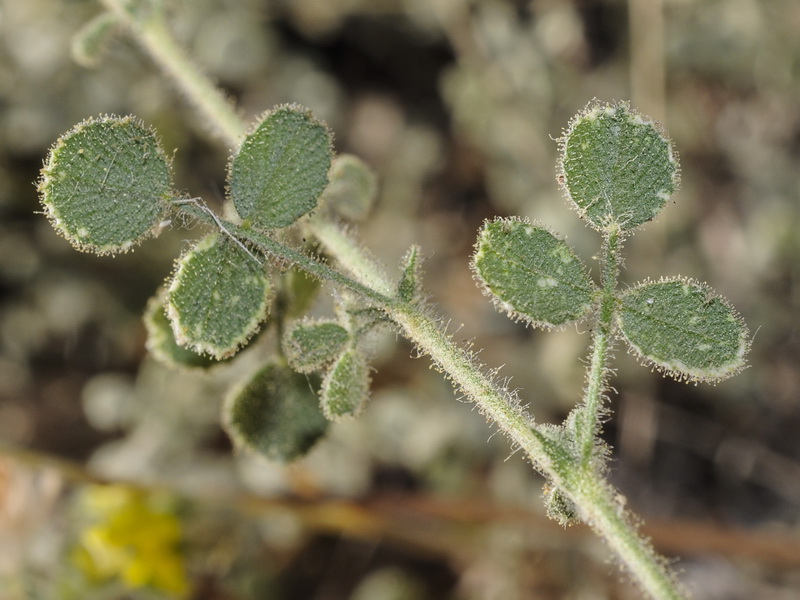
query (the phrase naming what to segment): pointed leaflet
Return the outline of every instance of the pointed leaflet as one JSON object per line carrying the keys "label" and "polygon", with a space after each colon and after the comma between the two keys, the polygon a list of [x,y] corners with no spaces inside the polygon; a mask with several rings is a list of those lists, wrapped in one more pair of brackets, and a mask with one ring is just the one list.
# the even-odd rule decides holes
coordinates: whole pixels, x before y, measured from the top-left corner
{"label": "pointed leaflet", "polygon": [[289,226],[302,216],[314,209],[321,194],[327,185],[332,156],[330,133],[325,125],[315,119],[308,110],[293,105],[279,107],[266,115],[256,128],[245,139],[231,161],[229,169],[229,192],[239,216],[261,229],[273,229]]}
{"label": "pointed leaflet", "polygon": [[172,195],[170,166],[154,133],[132,118],[103,117],[86,121],[78,125],[58,140],[51,150],[38,185],[42,202],[54,227],[79,249],[100,254],[125,251],[154,231],[162,220]]}
{"label": "pointed leaflet", "polygon": [[744,365],[744,359],[749,347],[748,330],[736,312],[723,300],[715,295],[707,285],[690,280],[666,279],[658,282],[647,282],[630,289],[621,296],[617,319],[619,329],[634,351],[645,360],[677,378],[695,381],[720,381],[737,373]]}
{"label": "pointed leaflet", "polygon": [[397,286],[397,294],[400,299],[406,302],[414,302],[420,299],[421,295],[421,267],[420,250],[418,246],[414,245],[407,252],[404,256],[401,262],[401,266],[402,272],[400,280]]}
{"label": "pointed leaflet", "polygon": [[270,363],[265,366],[240,388],[233,390],[226,400],[224,407],[223,421],[226,429],[238,447],[242,447],[261,454],[273,460],[290,461],[304,455],[326,431],[328,422],[320,411],[319,401],[311,386],[309,376],[296,373],[289,368]]}
{"label": "pointed leaflet", "polygon": [[542,227],[522,220],[500,218],[485,224],[479,235],[473,262],[474,270],[485,291],[492,297],[496,304],[511,316],[538,326],[549,327],[562,325],[582,317],[590,310],[594,291],[583,264],[567,244]]}
{"label": "pointed leaflet", "polygon": [[168,313],[178,343],[220,359],[230,356],[254,334],[266,314],[269,291],[269,282],[262,266],[242,248],[231,240],[218,234],[211,234],[203,239],[188,253],[179,259],[177,269],[168,291]]}
{"label": "pointed leaflet", "polygon": [[595,230],[599,230],[613,223],[618,224],[622,230],[630,230],[654,218],[678,186],[678,161],[670,142],[657,125],[632,111],[626,103],[607,105],[592,103],[571,122],[562,142],[560,181],[581,215],[587,219]]}

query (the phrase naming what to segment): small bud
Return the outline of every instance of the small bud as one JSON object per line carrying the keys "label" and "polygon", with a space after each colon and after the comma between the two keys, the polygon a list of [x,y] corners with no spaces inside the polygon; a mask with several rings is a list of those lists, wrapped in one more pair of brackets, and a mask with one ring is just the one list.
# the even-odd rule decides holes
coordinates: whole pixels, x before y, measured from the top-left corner
{"label": "small bud", "polygon": [[419,246],[413,245],[403,258],[401,263],[402,273],[397,290],[398,297],[406,302],[413,302],[419,299],[421,287],[421,268],[419,256]]}
{"label": "small bud", "polygon": [[561,525],[565,527],[573,525],[580,521],[575,504],[559,489],[550,483],[546,483],[543,488],[543,494],[547,516]]}

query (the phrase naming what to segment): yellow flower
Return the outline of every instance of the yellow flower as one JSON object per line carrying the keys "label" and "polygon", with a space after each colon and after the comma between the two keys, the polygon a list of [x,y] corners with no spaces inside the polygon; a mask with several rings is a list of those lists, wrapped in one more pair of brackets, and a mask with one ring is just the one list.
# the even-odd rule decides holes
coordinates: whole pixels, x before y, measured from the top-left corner
{"label": "yellow flower", "polygon": [[183,597],[190,588],[180,547],[182,531],[179,519],[167,508],[159,506],[156,498],[120,485],[86,487],[81,497],[82,505],[94,523],[81,532],[79,544],[72,556],[74,564],[89,578],[96,581],[118,578],[129,588],[149,587],[176,597]]}

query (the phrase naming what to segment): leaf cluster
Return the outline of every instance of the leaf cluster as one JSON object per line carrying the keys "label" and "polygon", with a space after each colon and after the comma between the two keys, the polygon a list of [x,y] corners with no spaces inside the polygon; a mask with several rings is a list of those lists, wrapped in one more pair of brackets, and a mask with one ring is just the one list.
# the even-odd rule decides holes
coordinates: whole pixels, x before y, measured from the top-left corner
{"label": "leaf cluster", "polygon": [[[298,318],[320,287],[284,270],[286,263],[269,253],[272,238],[293,239],[292,229],[314,210],[359,220],[365,216],[376,188],[374,174],[356,157],[333,157],[330,131],[306,109],[288,104],[267,112],[245,136],[229,161],[228,192],[233,221],[222,221],[198,199],[183,197],[174,190],[169,162],[153,132],[131,117],[102,117],[79,124],[54,144],[39,183],[43,204],[55,227],[79,249],[101,253],[125,252],[146,237],[158,232],[179,212],[210,223],[214,229],[178,258],[171,280],[149,303],[146,315],[150,351],[165,362],[186,367],[206,367],[230,358],[254,337],[268,317],[281,333],[279,360],[270,359],[227,398],[224,421],[236,443],[276,459],[289,460],[305,452],[324,431],[324,423],[359,414],[369,396],[370,368],[363,344],[366,333],[392,315],[349,293],[338,296],[335,318]],[[586,266],[566,242],[541,224],[518,218],[499,218],[486,222],[479,233],[472,265],[477,280],[496,305],[516,319],[538,327],[554,328],[585,319],[625,340],[640,359],[678,378],[693,381],[720,381],[741,369],[748,346],[748,331],[735,311],[704,284],[676,277],[644,282],[618,291],[615,277],[594,283]],[[561,141],[559,180],[578,213],[607,239],[620,240],[608,260],[616,265],[623,237],[658,214],[678,185],[678,158],[662,129],[624,104],[592,104],[571,122]],[[401,262],[401,275],[391,301],[412,308],[422,301],[419,249],[413,246]]]}
{"label": "leaf cluster", "polygon": [[[610,323],[636,356],[675,378],[690,381],[720,381],[742,370],[749,345],[749,334],[737,312],[704,283],[679,277],[643,282],[624,290],[616,290],[616,281],[596,285],[589,277],[587,268],[565,241],[540,224],[517,218],[499,218],[485,223],[479,234],[472,265],[477,280],[496,305],[512,317],[537,327],[552,328],[581,320],[602,321],[602,306],[609,306],[613,315]],[[614,235],[621,242],[624,236],[656,216],[678,186],[678,161],[671,142],[656,124],[631,110],[627,104],[591,104],[571,122],[561,141],[559,179],[572,205],[591,227],[607,237]],[[606,260],[619,263],[618,248]]]}

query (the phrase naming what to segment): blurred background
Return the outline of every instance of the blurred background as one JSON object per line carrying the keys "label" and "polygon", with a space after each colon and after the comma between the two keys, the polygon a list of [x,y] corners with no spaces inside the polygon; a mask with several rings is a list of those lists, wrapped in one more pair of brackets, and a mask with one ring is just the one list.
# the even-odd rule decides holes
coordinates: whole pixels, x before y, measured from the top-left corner
{"label": "blurred background", "polygon": [[[560,232],[591,265],[600,240],[569,208],[554,181],[558,138],[571,117],[593,99],[625,101],[665,125],[682,159],[682,188],[661,216],[628,240],[624,283],[679,274],[706,281],[738,308],[754,335],[749,369],[718,386],[680,384],[642,367],[619,346],[605,438],[614,448],[610,477],[659,550],[669,556],[698,599],[787,599],[800,597],[800,2],[787,0],[174,0],[167,2],[176,36],[208,73],[221,84],[249,119],[278,103],[297,102],[312,108],[335,131],[337,151],[357,154],[377,171],[381,183],[377,206],[356,233],[391,274],[411,243],[422,246],[427,290],[458,341],[475,344],[485,365],[500,366],[538,421],[560,422],[581,396],[588,336],[579,326],[552,333],[529,330],[497,313],[475,285],[467,263],[482,220],[498,215],[526,215]],[[372,401],[360,419],[335,425],[307,458],[287,467],[235,453],[219,424],[220,404],[228,388],[275,349],[273,333],[263,336],[234,362],[202,373],[169,370],[147,356],[141,315],[148,299],[170,274],[174,260],[198,231],[175,229],[116,259],[78,253],[54,233],[41,211],[34,184],[50,145],[77,122],[102,113],[135,114],[157,128],[174,163],[178,187],[216,207],[224,196],[227,153],[133,41],[118,35],[96,65],[78,65],[70,56],[71,38],[102,8],[90,0],[8,0],[0,4],[0,599],[54,598],[353,599],[625,599],[639,597],[589,530],[579,526],[564,530],[546,519],[540,498],[542,481],[499,434],[404,342],[389,334],[375,341]]]}

